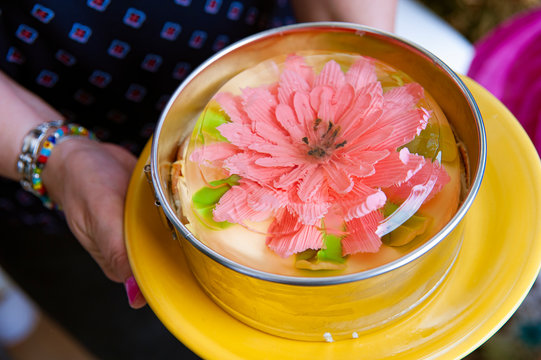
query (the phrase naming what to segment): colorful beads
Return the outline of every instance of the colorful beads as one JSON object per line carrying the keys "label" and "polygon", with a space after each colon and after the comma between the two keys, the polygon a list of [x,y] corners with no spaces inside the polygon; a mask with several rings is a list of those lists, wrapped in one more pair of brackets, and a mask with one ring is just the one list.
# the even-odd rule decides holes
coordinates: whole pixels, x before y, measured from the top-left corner
{"label": "colorful beads", "polygon": [[31,181],[31,191],[41,199],[45,207],[51,209],[56,208],[60,208],[52,202],[42,182],[42,172],[50,156],[55,145],[58,144],[63,137],[72,136],[81,136],[96,140],[96,138],[94,134],[82,126],[75,124],[68,124],[59,126],[52,134],[45,138],[37,155],[38,155],[32,168]]}

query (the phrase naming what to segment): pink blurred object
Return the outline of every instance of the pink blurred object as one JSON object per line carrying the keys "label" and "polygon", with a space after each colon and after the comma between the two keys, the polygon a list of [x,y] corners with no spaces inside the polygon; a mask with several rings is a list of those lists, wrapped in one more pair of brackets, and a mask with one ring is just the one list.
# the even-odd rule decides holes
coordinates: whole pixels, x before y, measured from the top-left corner
{"label": "pink blurred object", "polygon": [[517,118],[531,138],[539,153],[541,153],[541,8],[537,8],[526,13],[518,15],[503,23],[492,31],[475,45],[475,54],[469,70],[468,75],[482,85],[502,101]]}

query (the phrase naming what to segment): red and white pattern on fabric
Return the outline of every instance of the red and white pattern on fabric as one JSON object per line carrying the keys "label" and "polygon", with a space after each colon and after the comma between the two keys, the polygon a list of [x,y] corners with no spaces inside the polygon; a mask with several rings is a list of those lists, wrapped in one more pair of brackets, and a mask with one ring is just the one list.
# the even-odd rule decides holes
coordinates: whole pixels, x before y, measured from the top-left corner
{"label": "red and white pattern on fabric", "polygon": [[174,2],[179,5],[187,7],[188,6],[191,4],[191,0],[175,0]]}
{"label": "red and white pattern on fabric", "polygon": [[125,58],[128,53],[131,49],[129,44],[125,42],[118,40],[113,40],[109,48],[108,49],[108,54],[114,57],[121,59]]}
{"label": "red and white pattern on fabric", "polygon": [[80,43],[87,43],[92,33],[92,32],[91,28],[85,25],[78,23],[74,23],[68,35],[71,39]]}
{"label": "red and white pattern on fabric", "polygon": [[106,10],[110,3],[110,0],[87,0],[87,5],[92,8],[98,11],[102,12]]}
{"label": "red and white pattern on fabric", "polygon": [[222,49],[227,45],[229,44],[229,37],[226,35],[219,35],[216,39],[212,47],[213,51],[218,51]]}
{"label": "red and white pattern on fabric", "polygon": [[38,75],[36,79],[36,83],[42,86],[49,88],[53,87],[58,81],[59,78],[57,74],[49,70],[42,70]]}
{"label": "red and white pattern on fabric", "polygon": [[11,63],[19,64],[23,64],[24,63],[26,59],[22,52],[16,48],[12,46],[8,50],[6,57],[7,61]]}
{"label": "red and white pattern on fabric", "polygon": [[189,46],[193,48],[199,49],[202,48],[208,36],[206,32],[201,30],[197,30],[193,32],[191,37],[189,41]]}
{"label": "red and white pattern on fabric", "polygon": [[67,66],[71,66],[75,64],[76,63],[76,59],[73,55],[62,49],[60,49],[55,53],[55,57],[58,61]]}
{"label": "red and white pattern on fabric", "polygon": [[146,14],[142,11],[134,8],[130,8],[128,9],[127,9],[126,13],[123,19],[124,24],[125,24],[134,28],[140,28],[143,24],[146,19]]}
{"label": "red and white pattern on fabric", "polygon": [[38,35],[39,35],[37,30],[27,25],[23,24],[21,24],[16,31],[16,37],[27,44],[33,44],[38,37]]}
{"label": "red and white pattern on fabric", "polygon": [[180,24],[172,22],[166,22],[163,27],[161,32],[160,35],[164,39],[172,41],[177,39],[177,38],[181,32],[182,28]]}
{"label": "red and white pattern on fabric", "polygon": [[127,99],[134,102],[141,102],[145,96],[147,91],[145,87],[141,85],[137,84],[131,84],[128,88],[125,95],[126,99]]}
{"label": "red and white pattern on fabric", "polygon": [[100,70],[96,70],[90,75],[89,80],[89,82],[94,85],[100,88],[105,88],[111,82],[112,78],[111,74],[108,73]]}
{"label": "red and white pattern on fabric", "polygon": [[162,57],[156,54],[147,54],[143,60],[141,64],[141,68],[148,71],[152,72],[156,72],[159,68],[162,63]]}
{"label": "red and white pattern on fabric", "polygon": [[55,14],[54,11],[39,4],[35,4],[31,12],[34,17],[43,23],[47,24],[48,23],[52,20]]}
{"label": "red and white pattern on fabric", "polygon": [[185,62],[181,62],[176,65],[176,66],[173,73],[173,78],[180,80],[184,79],[187,75],[191,69],[191,65],[189,63]]}
{"label": "red and white pattern on fabric", "polygon": [[236,1],[232,3],[231,4],[227,14],[227,18],[231,20],[237,20],[241,17],[244,6],[241,2]]}
{"label": "red and white pattern on fabric", "polygon": [[217,14],[222,4],[222,0],[207,0],[206,4],[205,5],[205,11],[210,14]]}

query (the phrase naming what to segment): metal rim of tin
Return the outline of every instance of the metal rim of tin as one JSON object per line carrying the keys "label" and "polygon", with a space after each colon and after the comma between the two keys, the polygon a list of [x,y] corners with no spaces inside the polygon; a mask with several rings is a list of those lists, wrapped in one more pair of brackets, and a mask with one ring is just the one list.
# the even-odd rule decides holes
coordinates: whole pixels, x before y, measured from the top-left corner
{"label": "metal rim of tin", "polygon": [[[260,32],[245,38],[223,49],[198,66],[178,87],[163,110],[155,130],[152,142],[150,163],[153,187],[156,195],[166,216],[173,225],[194,247],[220,264],[239,273],[270,282],[301,286],[322,286],[335,285],[367,279],[395,270],[421,257],[442,241],[462,221],[472,204],[479,190],[485,170],[487,152],[486,133],[480,112],[472,94],[457,74],[435,55],[420,46],[393,34],[353,23],[331,22],[312,22],[284,26]],[[372,269],[352,274],[323,277],[298,277],[274,274],[254,269],[237,263],[211,249],[196,238],[182,223],[177,216],[175,211],[170,207],[160,183],[157,166],[158,141],[162,126],[169,110],[180,92],[185,88],[187,84],[208,66],[227,54],[250,43],[260,39],[300,29],[305,30],[311,28],[330,28],[352,30],[382,35],[398,42],[402,45],[422,53],[447,74],[459,88],[466,99],[473,113],[478,134],[479,153],[477,154],[479,159],[477,169],[473,171],[476,175],[471,184],[468,194],[453,217],[441,230],[425,243],[399,259]]]}

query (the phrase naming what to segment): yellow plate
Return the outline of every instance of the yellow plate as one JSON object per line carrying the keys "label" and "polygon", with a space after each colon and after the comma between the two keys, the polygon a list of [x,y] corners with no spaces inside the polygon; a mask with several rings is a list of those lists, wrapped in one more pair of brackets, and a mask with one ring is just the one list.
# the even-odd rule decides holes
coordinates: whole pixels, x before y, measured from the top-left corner
{"label": "yellow plate", "polygon": [[423,305],[399,321],[378,331],[362,335],[357,339],[328,343],[294,341],[266,334],[243,324],[224,312],[205,295],[191,274],[179,245],[162,222],[154,203],[153,194],[143,174],[143,166],[149,162],[150,146],[146,147],[138,162],[127,196],[125,225],[128,253],[136,279],[149,305],[164,324],[179,340],[205,359],[342,359],[421,359],[430,358],[453,359],[463,357],[484,342],[504,324],[520,304],[538,275],[541,262],[541,164],[533,145],[517,121],[499,101],[472,80],[464,79],[478,103],[485,122],[488,140],[488,156],[485,177],[477,198],[467,217],[464,243],[454,267],[438,292]]}

